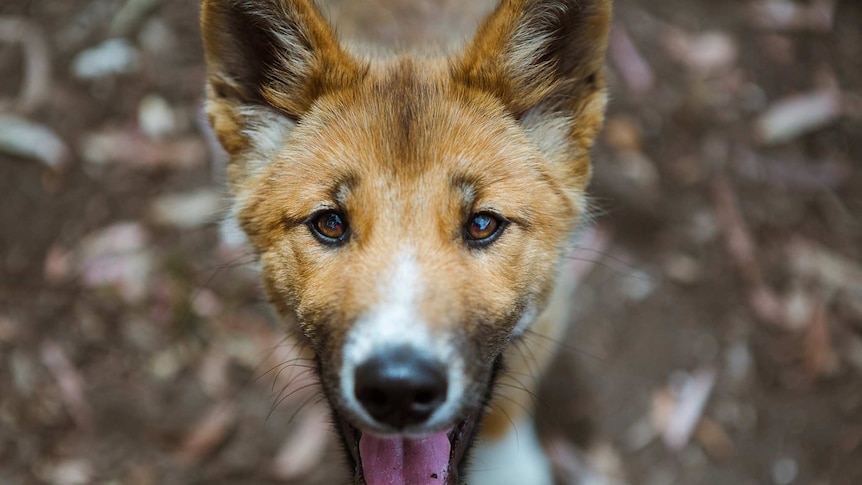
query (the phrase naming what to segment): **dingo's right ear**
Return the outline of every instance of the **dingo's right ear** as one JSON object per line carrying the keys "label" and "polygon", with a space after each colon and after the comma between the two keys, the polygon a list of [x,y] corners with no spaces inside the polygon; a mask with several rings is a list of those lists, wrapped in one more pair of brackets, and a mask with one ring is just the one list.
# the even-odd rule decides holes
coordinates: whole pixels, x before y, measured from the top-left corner
{"label": "dingo's right ear", "polygon": [[311,0],[203,0],[201,14],[201,26],[208,70],[207,111],[219,140],[231,156],[232,162],[229,172],[232,183],[239,182],[261,165],[267,164],[284,143],[292,125],[304,115],[318,97],[329,91],[351,85],[362,78],[366,68],[350,57],[339,43],[332,30]]}
{"label": "dingo's right ear", "polygon": [[604,60],[611,20],[612,0],[501,0],[499,6],[484,22],[462,56],[452,63],[452,73],[457,82],[489,92],[498,97],[544,151],[549,159],[557,160],[564,170],[559,174],[576,193],[581,193],[588,182],[590,173],[589,151],[602,124],[606,104]]}

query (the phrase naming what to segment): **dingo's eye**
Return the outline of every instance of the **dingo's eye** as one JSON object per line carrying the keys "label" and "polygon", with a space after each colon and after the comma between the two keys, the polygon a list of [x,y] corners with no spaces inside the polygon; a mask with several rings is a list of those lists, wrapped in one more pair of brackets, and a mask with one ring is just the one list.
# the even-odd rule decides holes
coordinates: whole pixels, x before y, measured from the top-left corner
{"label": "dingo's eye", "polygon": [[496,215],[486,212],[472,214],[464,229],[465,237],[468,244],[473,247],[485,247],[495,241],[500,235],[507,224],[506,220]]}
{"label": "dingo's eye", "polygon": [[328,210],[312,216],[309,222],[309,226],[314,236],[323,243],[333,245],[338,244],[344,241],[348,233],[348,226],[346,218],[340,213],[336,211]]}

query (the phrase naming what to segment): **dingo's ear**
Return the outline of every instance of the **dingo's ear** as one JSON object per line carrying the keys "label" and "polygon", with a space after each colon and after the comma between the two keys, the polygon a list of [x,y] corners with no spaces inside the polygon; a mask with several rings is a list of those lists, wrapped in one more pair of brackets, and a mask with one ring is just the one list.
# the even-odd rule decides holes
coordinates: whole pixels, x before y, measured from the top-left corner
{"label": "dingo's ear", "polygon": [[515,117],[525,123],[548,122],[549,114],[559,123],[561,116],[569,118],[573,131],[569,134],[581,148],[588,148],[602,123],[605,104],[603,67],[611,16],[611,0],[502,0],[499,6],[485,21],[464,53],[453,65],[453,75],[458,82],[490,92],[500,98]]}
{"label": "dingo's ear", "polygon": [[[244,166],[248,158],[255,163],[266,162],[282,144],[294,122],[301,118],[317,98],[329,91],[347,86],[361,79],[366,68],[351,58],[341,46],[332,30],[311,0],[203,0],[201,15],[201,27],[208,69],[207,110],[218,137],[235,162]],[[247,171],[247,167],[232,167],[232,176]]]}

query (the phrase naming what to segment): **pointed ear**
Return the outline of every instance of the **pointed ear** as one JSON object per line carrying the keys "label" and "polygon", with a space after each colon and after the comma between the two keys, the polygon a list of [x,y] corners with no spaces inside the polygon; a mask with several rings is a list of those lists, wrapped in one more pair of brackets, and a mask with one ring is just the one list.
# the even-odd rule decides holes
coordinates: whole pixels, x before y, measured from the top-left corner
{"label": "pointed ear", "polygon": [[267,152],[279,148],[279,138],[285,138],[293,124],[306,113],[317,98],[329,91],[347,86],[360,80],[366,69],[349,56],[339,43],[332,30],[311,0],[203,0],[201,14],[201,27],[208,71],[207,110],[218,138],[234,160],[251,152],[259,159],[273,154]]}
{"label": "pointed ear", "polygon": [[502,0],[499,6],[485,21],[461,58],[453,66],[453,76],[460,82],[489,92],[501,99],[515,117],[521,120],[532,120],[549,114],[571,116],[573,122],[581,125],[581,132],[575,135],[590,145],[602,122],[605,102],[603,67],[612,10],[611,0]]}

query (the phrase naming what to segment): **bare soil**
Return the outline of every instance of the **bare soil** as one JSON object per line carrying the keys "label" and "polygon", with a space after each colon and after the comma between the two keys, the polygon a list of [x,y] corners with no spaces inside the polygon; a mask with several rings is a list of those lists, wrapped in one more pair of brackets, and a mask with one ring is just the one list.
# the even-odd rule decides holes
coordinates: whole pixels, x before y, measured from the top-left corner
{"label": "bare soil", "polygon": [[[592,244],[572,254],[587,266],[572,327],[560,355],[539,396],[536,414],[565,484],[574,481],[563,470],[575,457],[559,443],[608,444],[631,484],[796,484],[849,485],[862,483],[862,41],[862,4],[851,0],[777,3],[833,12],[832,22],[765,27],[751,11],[755,1],[618,0],[609,70],[612,98],[607,129],[596,150],[592,197],[597,207]],[[221,244],[215,216],[221,206],[190,210],[193,222],[183,225],[155,208],[163,202],[174,217],[183,211],[170,196],[205,192],[223,198],[222,157],[207,140],[200,112],[204,75],[195,1],[130,2],[145,6],[124,25],[116,19],[127,3],[119,0],[10,0],[0,4],[0,18],[23,17],[48,45],[51,86],[33,108],[6,111],[47,127],[68,146],[70,155],[61,170],[0,150],[0,484],[167,484],[342,483],[341,453],[326,431],[320,400],[303,365],[274,366],[299,356],[265,305],[248,254]],[[809,129],[770,144],[762,139],[763,116],[791,96],[811,97],[821,92],[838,98],[839,108]],[[86,81],[71,74],[76,55],[113,37],[126,39],[138,55],[136,69]],[[21,46],[0,43],[0,98],[13,99],[27,82]],[[168,103],[174,125],[162,139],[144,136],[139,114],[143,99],[154,94]],[[782,115],[779,120],[811,120],[813,108]],[[92,134],[114,135],[112,150],[93,142]],[[668,443],[669,429],[681,424],[686,432],[680,442]],[[702,410],[695,404],[698,385],[706,386]],[[106,150],[108,162],[97,164],[92,151]],[[641,61],[651,73],[625,71]],[[686,409],[694,414],[692,426],[684,426]],[[108,268],[94,276],[95,263]],[[619,46],[629,40],[636,53]]]}

